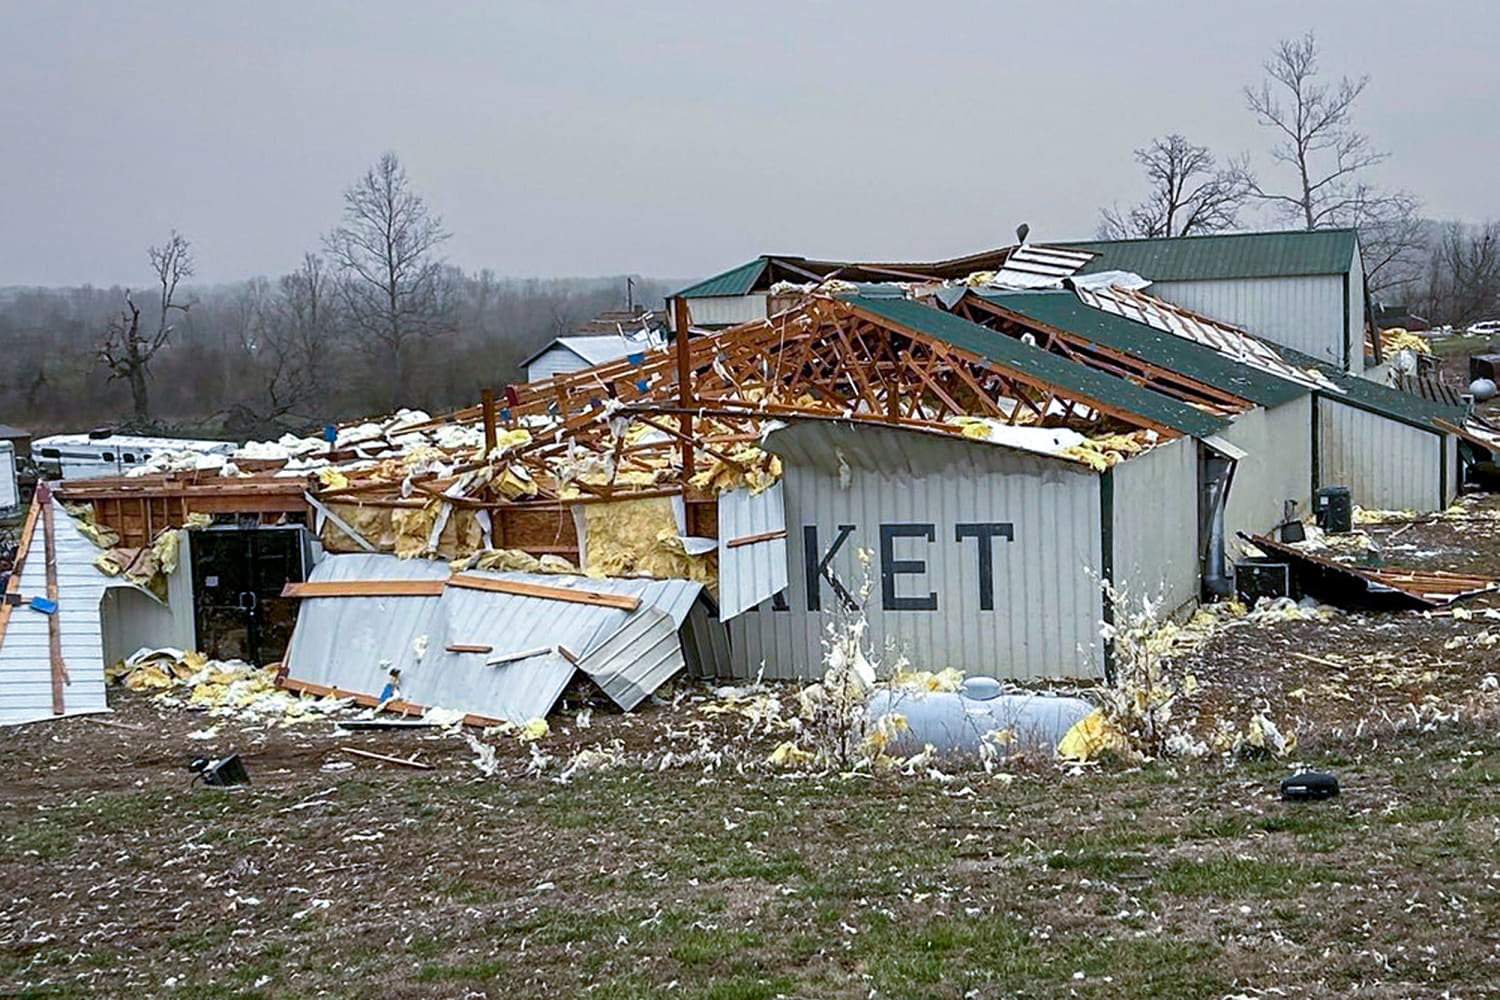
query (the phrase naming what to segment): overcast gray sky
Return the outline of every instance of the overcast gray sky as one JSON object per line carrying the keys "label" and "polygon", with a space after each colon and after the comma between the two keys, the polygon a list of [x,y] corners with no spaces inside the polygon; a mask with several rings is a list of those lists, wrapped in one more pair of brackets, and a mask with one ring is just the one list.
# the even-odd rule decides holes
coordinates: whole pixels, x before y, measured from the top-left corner
{"label": "overcast gray sky", "polygon": [[1130,149],[1171,130],[1223,152],[1267,147],[1239,94],[1279,38],[1316,30],[1327,75],[1370,73],[1358,121],[1391,156],[1379,180],[1418,193],[1432,217],[1500,217],[1497,48],[1500,4],[1163,0],[1048,3],[702,3],[642,0],[626,3],[197,2],[2,0],[0,21],[0,284],[142,283],[145,247],[177,227],[195,243],[201,281],[285,272],[337,222],[342,190],[386,149],[393,149],[454,236],[445,249],[453,263],[515,276],[638,274],[699,277],[766,251],[863,258],[933,258],[1006,243],[1023,219],[1037,241],[1092,236],[1099,206],[1142,195]]}

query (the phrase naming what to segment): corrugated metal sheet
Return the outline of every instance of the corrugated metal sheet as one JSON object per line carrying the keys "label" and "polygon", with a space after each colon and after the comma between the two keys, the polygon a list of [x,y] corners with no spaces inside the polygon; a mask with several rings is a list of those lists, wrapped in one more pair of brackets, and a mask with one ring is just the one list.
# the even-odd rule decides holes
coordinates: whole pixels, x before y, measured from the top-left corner
{"label": "corrugated metal sheet", "polygon": [[578,667],[586,672],[610,698],[627,711],[634,708],[667,680],[685,666],[685,658],[678,631],[669,615],[654,608],[648,608],[629,618],[619,629],[579,661]]}
{"label": "corrugated metal sheet", "polygon": [[[113,581],[92,566],[100,550],[78,530],[77,523],[54,502],[55,545],[58,589],[58,608],[62,653],[70,678],[63,695],[66,716],[108,711],[105,692],[100,613],[101,600]],[[53,718],[51,692],[51,659],[47,616],[24,606],[14,608],[0,643],[0,726]],[[46,595],[46,564],[43,525],[39,515],[18,586],[23,598]]]}
{"label": "corrugated metal sheet", "polygon": [[1261,535],[1282,520],[1285,499],[1295,499],[1300,513],[1308,513],[1312,475],[1312,398],[1304,396],[1272,409],[1255,409],[1236,416],[1221,436],[1247,453],[1238,463],[1228,497],[1224,517],[1226,544],[1233,552],[1240,546],[1236,532]]}
{"label": "corrugated metal sheet", "polygon": [[1062,391],[1144,417],[1153,422],[1197,437],[1212,434],[1223,426],[1223,422],[1189,405],[1003,335],[940,310],[908,300],[854,297],[848,300],[857,310],[901,327],[931,336],[954,346],[974,352],[1011,371],[1038,379]]}
{"label": "corrugated metal sheet", "polygon": [[741,296],[750,292],[767,267],[767,258],[762,257],[690,285],[671,293],[667,297],[699,298],[719,296]]}
{"label": "corrugated metal sheet", "polygon": [[1309,391],[1306,377],[1299,383],[1241,363],[1195,341],[1086,303],[1070,291],[1004,294],[980,293],[983,299],[1051,327],[1198,380],[1262,405],[1277,405]]}
{"label": "corrugated metal sheet", "polygon": [[[702,584],[681,580],[596,579],[474,570],[472,575],[559,587],[569,586],[639,597],[642,606],[635,611],[458,587],[447,587],[440,597],[304,599],[286,660],[292,677],[370,694],[379,693],[392,666],[402,670],[402,696],[414,702],[521,722],[548,713],[577,668],[556,649],[560,645],[599,671],[628,708],[666,679],[665,668],[682,669],[683,657],[677,634],[698,599]],[[312,571],[311,580],[446,579],[450,569],[443,562],[399,559],[382,553],[329,556]],[[676,661],[662,655],[660,632],[635,627],[638,618],[662,622],[671,632]],[[544,647],[549,652],[492,666],[487,659]],[[490,654],[450,653],[446,646],[456,643],[490,645]]]}
{"label": "corrugated metal sheet", "polygon": [[[793,425],[770,433],[766,446],[784,458],[789,578],[784,612],[767,605],[729,621],[736,676],[751,677],[763,666],[767,677],[812,679],[821,676],[824,634],[839,618],[837,593],[815,570],[848,525],[847,537],[828,560],[829,571],[854,595],[868,582],[865,604],[871,646],[879,651],[889,644],[921,668],[957,667],[970,672],[1017,678],[1098,673],[1102,664],[1096,644],[1101,595],[1089,574],[1100,566],[1100,477],[1077,464],[970,441],[941,439],[904,430],[819,422]],[[888,599],[934,604],[933,610],[903,610]],[[980,578],[981,546],[992,556],[988,581]],[[1006,525],[1009,533],[976,538],[991,525]],[[816,549],[809,553],[810,530],[816,534]],[[808,592],[809,564],[816,587]]]}
{"label": "corrugated metal sheet", "polygon": [[1113,518],[1114,582],[1121,585],[1132,604],[1143,598],[1162,601],[1167,609],[1176,609],[1196,599],[1199,591],[1198,532],[1198,444],[1186,437],[1155,448],[1146,453],[1114,467]]}
{"label": "corrugated metal sheet", "polygon": [[721,493],[718,499],[718,522],[719,612],[721,620],[727,621],[767,600],[787,587],[787,539],[782,537],[734,547],[728,544],[731,540],[787,529],[782,484],[778,483],[756,495],[747,488]]}
{"label": "corrugated metal sheet", "polygon": [[689,306],[691,321],[695,327],[725,327],[767,318],[767,293],[748,293],[738,297],[705,297],[693,299]]}
{"label": "corrugated metal sheet", "polygon": [[1242,279],[1187,282],[1157,282],[1151,286],[1152,294],[1214,318],[1241,327],[1274,344],[1292,348],[1342,370],[1346,333],[1342,277],[1307,276],[1301,277]]}
{"label": "corrugated metal sheet", "polygon": [[1091,307],[1141,323],[1212,350],[1229,360],[1255,369],[1275,378],[1312,387],[1327,387],[1330,382],[1318,368],[1310,370],[1291,362],[1270,345],[1229,324],[1219,322],[1159,297],[1130,289],[1112,286],[1079,287],[1075,289],[1080,300]]}
{"label": "corrugated metal sheet", "polygon": [[1435,431],[1430,432],[1345,404],[1332,397],[1320,396],[1317,403],[1319,485],[1349,485],[1352,502],[1365,508],[1434,511],[1444,506],[1439,490],[1445,474],[1441,446],[1442,435]]}
{"label": "corrugated metal sheet", "polygon": [[1342,275],[1348,273],[1357,243],[1355,229],[1331,229],[1325,230],[1213,235],[1115,241],[1086,241],[1056,245],[1098,254],[1083,270],[1087,273],[1109,270],[1131,271],[1154,281],[1191,281],[1319,275]]}

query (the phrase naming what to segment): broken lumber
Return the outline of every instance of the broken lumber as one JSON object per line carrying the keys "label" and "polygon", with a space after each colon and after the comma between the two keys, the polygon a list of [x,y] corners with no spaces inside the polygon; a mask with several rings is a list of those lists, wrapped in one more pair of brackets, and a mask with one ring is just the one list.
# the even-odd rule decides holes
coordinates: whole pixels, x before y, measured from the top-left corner
{"label": "broken lumber", "polygon": [[435,766],[416,760],[415,758],[405,759],[351,747],[339,747],[342,752],[361,757],[422,770],[433,770]]}
{"label": "broken lumber", "polygon": [[493,650],[493,646],[488,644],[466,643],[450,643],[445,647],[446,651],[456,653],[470,653],[485,654],[489,653]]}
{"label": "broken lumber", "polygon": [[66,667],[63,660],[60,616],[56,611],[58,596],[57,557],[54,516],[50,493],[46,484],[42,483],[37,486],[35,495],[41,498],[45,554],[45,572],[47,599],[55,610],[47,616],[50,664],[51,706],[54,715],[62,715],[65,711],[64,686],[68,681]]}
{"label": "broken lumber", "polygon": [[455,574],[446,581],[449,586],[510,594],[514,595],[616,608],[634,612],[640,605],[640,600],[636,597],[599,591],[549,586],[516,581],[460,574]]}
{"label": "broken lumber", "polygon": [[786,528],[781,528],[738,537],[729,540],[725,543],[727,548],[736,548],[765,541],[787,538],[787,532]]}
{"label": "broken lumber", "polygon": [[438,596],[443,592],[444,580],[346,580],[290,582],[284,586],[281,596],[301,598],[410,596]]}
{"label": "broken lumber", "polygon": [[[298,680],[289,676],[279,675],[275,681],[276,686],[291,692],[319,697],[345,698],[363,707],[375,707],[382,704],[377,696],[337,688],[333,686]],[[384,710],[405,716],[421,716],[427,711],[427,707],[400,699],[395,699],[385,703]],[[464,725],[485,728],[504,724],[504,720],[473,714],[466,714],[462,720]]]}

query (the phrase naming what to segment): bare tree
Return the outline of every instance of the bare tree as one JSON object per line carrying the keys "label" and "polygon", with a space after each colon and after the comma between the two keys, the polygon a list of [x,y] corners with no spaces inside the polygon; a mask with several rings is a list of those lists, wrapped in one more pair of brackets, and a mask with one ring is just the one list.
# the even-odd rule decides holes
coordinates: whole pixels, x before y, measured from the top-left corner
{"label": "bare tree", "polygon": [[1429,260],[1427,277],[1421,298],[1421,307],[1427,317],[1435,322],[1464,325],[1476,320],[1492,318],[1500,311],[1500,223],[1490,222],[1477,226],[1468,226],[1455,222],[1445,227]]}
{"label": "bare tree", "polygon": [[1154,139],[1149,145],[1135,150],[1135,158],[1144,170],[1151,190],[1146,199],[1122,214],[1117,208],[1102,211],[1098,234],[1106,239],[1174,237],[1222,231],[1238,226],[1238,215],[1254,184],[1247,158],[1234,159],[1221,168],[1209,148],[1190,143],[1181,135],[1176,133]]}
{"label": "bare tree", "polygon": [[409,371],[419,345],[453,329],[453,293],[437,250],[449,236],[438,217],[431,215],[423,198],[413,191],[396,154],[388,152],[344,195],[343,223],[324,240],[327,251],[341,277],[340,294],[356,343],[386,375],[389,405],[394,408],[407,400]]}
{"label": "bare tree", "polygon": [[1292,169],[1295,184],[1286,191],[1270,191],[1253,182],[1251,194],[1306,230],[1346,226],[1360,229],[1362,251],[1372,291],[1386,286],[1422,248],[1416,198],[1407,192],[1381,190],[1368,181],[1368,170],[1388,158],[1353,123],[1353,108],[1369,82],[1368,76],[1325,83],[1319,77],[1317,38],[1310,32],[1299,39],[1283,39],[1264,66],[1266,74],[1259,87],[1244,88],[1245,102],[1259,124],[1272,130],[1279,137],[1270,152],[1274,160]]}
{"label": "bare tree", "polygon": [[179,283],[194,274],[194,262],[189,241],[173,229],[166,245],[148,247],[148,258],[157,276],[160,292],[158,323],[155,332],[141,332],[139,311],[128,289],[125,296],[126,309],[108,324],[98,348],[97,357],[109,372],[109,381],[125,380],[131,390],[134,420],[140,424],[150,423],[151,415],[148,383],[151,361],[168,342],[175,327],[171,317],[175,310],[186,316],[193,302],[179,303],[176,298]]}

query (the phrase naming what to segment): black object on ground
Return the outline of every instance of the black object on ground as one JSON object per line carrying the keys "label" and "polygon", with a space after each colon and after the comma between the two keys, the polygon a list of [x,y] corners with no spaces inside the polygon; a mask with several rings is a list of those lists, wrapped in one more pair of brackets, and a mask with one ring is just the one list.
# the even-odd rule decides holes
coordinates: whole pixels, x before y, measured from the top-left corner
{"label": "black object on ground", "polygon": [[239,754],[232,754],[221,759],[197,758],[187,766],[208,785],[225,786],[250,783],[250,779]]}
{"label": "black object on ground", "polygon": [[1327,532],[1342,534],[1352,532],[1352,508],[1351,491],[1347,485],[1332,485],[1318,488],[1313,497],[1313,510],[1317,524]]}
{"label": "black object on ground", "polygon": [[1339,795],[1339,781],[1334,775],[1322,772],[1302,772],[1282,780],[1280,784],[1281,798],[1285,801],[1307,801],[1327,799]]}

